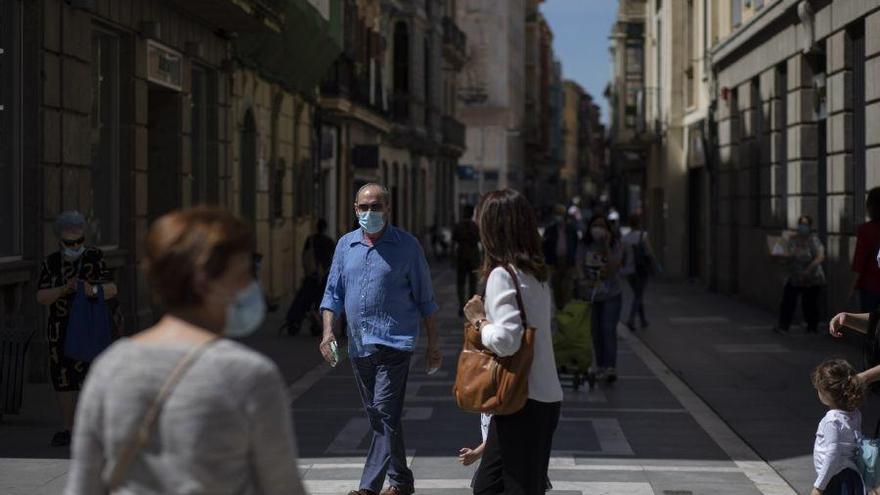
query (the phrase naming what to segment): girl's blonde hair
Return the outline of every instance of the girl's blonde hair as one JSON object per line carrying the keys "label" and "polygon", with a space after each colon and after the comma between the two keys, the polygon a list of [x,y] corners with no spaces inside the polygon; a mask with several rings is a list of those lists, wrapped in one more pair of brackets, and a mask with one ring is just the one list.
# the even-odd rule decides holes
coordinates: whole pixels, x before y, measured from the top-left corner
{"label": "girl's blonde hair", "polygon": [[833,359],[821,363],[811,374],[811,382],[817,390],[824,392],[829,399],[834,403],[835,408],[850,411],[857,409],[863,401],[865,393],[865,388],[856,371],[848,362],[842,359]]}

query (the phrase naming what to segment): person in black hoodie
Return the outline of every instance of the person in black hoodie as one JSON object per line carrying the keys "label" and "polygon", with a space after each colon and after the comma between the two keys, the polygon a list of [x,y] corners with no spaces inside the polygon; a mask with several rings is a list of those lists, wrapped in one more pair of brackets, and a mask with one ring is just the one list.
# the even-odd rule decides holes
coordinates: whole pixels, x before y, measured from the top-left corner
{"label": "person in black hoodie", "polygon": [[557,309],[561,309],[571,297],[573,281],[573,270],[576,260],[578,240],[577,229],[571,218],[567,215],[566,208],[562,205],[556,205],[554,209],[554,215],[552,223],[546,228],[543,238],[543,251],[546,263],[551,269],[551,286],[553,291],[554,301]]}

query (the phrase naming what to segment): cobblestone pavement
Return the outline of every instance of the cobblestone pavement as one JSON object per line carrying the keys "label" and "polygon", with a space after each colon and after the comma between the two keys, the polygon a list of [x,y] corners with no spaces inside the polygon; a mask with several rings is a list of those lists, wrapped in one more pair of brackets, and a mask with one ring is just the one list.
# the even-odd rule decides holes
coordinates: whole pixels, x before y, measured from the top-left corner
{"label": "cobblestone pavement", "polygon": [[[795,494],[793,489],[640,339],[633,336],[621,326],[619,380],[615,385],[602,385],[591,391],[567,389],[549,473],[555,493],[675,495],[706,494]],[[356,488],[369,440],[366,416],[362,411],[350,366],[346,362],[334,369],[321,363],[316,350],[317,341],[309,336],[285,337],[276,335],[277,319],[248,343],[277,361],[290,385],[291,405],[299,443],[301,469],[310,493],[340,494]],[[419,494],[470,494],[468,487],[475,468],[459,466],[456,455],[461,447],[474,446],[480,442],[479,416],[458,411],[450,394],[459,347],[461,323],[457,316],[453,273],[444,267],[436,268],[435,285],[441,308],[439,315],[444,363],[440,373],[426,376],[421,348],[413,360],[404,419],[407,447]],[[33,420],[25,414],[0,426],[0,494],[58,494],[64,484],[68,452],[45,448],[52,425],[46,425],[51,395],[42,393],[42,417]],[[663,329],[659,319],[651,331],[658,335]],[[687,345],[678,344],[678,351],[687,353]]]}

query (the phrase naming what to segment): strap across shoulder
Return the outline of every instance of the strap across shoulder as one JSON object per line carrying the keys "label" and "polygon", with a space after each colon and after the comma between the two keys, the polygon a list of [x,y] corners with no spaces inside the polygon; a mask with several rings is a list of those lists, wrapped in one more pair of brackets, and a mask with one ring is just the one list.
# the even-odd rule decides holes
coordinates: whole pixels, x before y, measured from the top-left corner
{"label": "strap across shoulder", "polygon": [[520,311],[520,315],[522,320],[523,328],[525,329],[529,327],[527,319],[527,316],[521,294],[521,288],[519,280],[516,274],[516,269],[506,265],[503,267],[511,277],[516,291],[516,298],[518,306]]}

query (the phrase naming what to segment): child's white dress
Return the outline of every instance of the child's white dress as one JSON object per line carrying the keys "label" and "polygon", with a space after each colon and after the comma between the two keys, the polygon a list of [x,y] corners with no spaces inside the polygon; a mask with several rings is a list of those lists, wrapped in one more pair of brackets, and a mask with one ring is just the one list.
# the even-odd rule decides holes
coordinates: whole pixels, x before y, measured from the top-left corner
{"label": "child's white dress", "polygon": [[830,409],[820,422],[817,429],[814,447],[814,465],[817,476],[814,487],[824,491],[830,484],[837,486],[832,481],[837,475],[852,474],[844,473],[848,468],[858,474],[858,468],[856,464],[857,448],[862,437],[861,428],[861,411],[845,411],[837,409]]}

